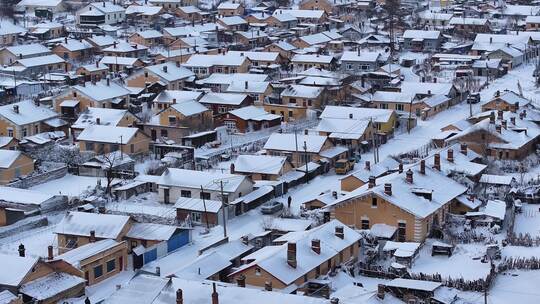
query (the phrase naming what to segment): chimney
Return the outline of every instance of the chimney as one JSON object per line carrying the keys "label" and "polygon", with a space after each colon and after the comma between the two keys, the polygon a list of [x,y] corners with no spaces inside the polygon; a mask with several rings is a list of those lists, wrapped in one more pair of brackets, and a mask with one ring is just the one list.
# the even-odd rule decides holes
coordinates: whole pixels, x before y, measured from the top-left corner
{"label": "chimney", "polygon": [[376,179],[375,176],[369,176],[368,184],[368,188],[370,188],[370,189],[375,187],[376,183]]}
{"label": "chimney", "polygon": [[312,239],[311,244],[311,248],[316,254],[320,254],[321,252],[320,240],[318,239]]}
{"label": "chimney", "polygon": [[18,252],[20,257],[25,257],[25,246],[21,243],[18,247]]}
{"label": "chimney", "polygon": [[64,39],[64,43],[67,44],[68,43],[68,39],[66,36]]}
{"label": "chimney", "polygon": [[403,172],[404,168],[403,167],[403,163],[399,163],[398,168],[398,172],[401,173]]}
{"label": "chimney", "polygon": [[432,95],[431,92],[431,90],[428,90],[427,93],[427,95]]}
{"label": "chimney", "polygon": [[92,243],[96,241],[95,230],[91,230],[90,233],[89,241]]}
{"label": "chimney", "polygon": [[385,286],[382,284],[378,284],[377,291],[377,297],[382,300],[383,298],[384,300],[385,294]]}
{"label": "chimney", "polygon": [[339,198],[338,197],[337,191],[332,191],[332,197],[335,199]]}
{"label": "chimney", "polygon": [[522,112],[520,112],[519,115],[520,120],[523,120],[524,116],[524,113]]}
{"label": "chimney", "polygon": [[245,287],[246,285],[246,276],[242,274],[238,277],[236,279],[238,287]]}
{"label": "chimney", "polygon": [[308,133],[308,129],[305,129],[304,131],[304,135],[308,135],[309,131]]}
{"label": "chimney", "polygon": [[501,125],[496,125],[496,132],[500,134],[502,133],[502,130]]}
{"label": "chimney", "polygon": [[100,125],[100,119],[98,116],[96,119],[96,125]]}
{"label": "chimney", "polygon": [[248,81],[245,81],[244,84],[244,89],[247,90],[248,88]]}
{"label": "chimney", "polygon": [[113,48],[116,48],[117,47],[117,43],[115,40],[113,43]]}
{"label": "chimney", "polygon": [[450,162],[454,162],[454,156],[453,149],[448,149],[447,152],[447,160]]}
{"label": "chimney", "polygon": [[230,172],[231,174],[235,174],[235,167],[234,163],[231,163],[230,168]]}
{"label": "chimney", "polygon": [[353,113],[349,113],[349,119],[353,119]]}
{"label": "chimney", "polygon": [[407,173],[406,171],[406,181],[407,183],[412,184],[413,182],[413,173],[411,169],[408,169]]}
{"label": "chimney", "polygon": [[495,113],[492,111],[490,114],[490,124],[494,124],[495,122]]}
{"label": "chimney", "polygon": [[184,303],[183,298],[183,293],[182,289],[178,289],[176,292],[176,304],[182,304]]}
{"label": "chimney", "polygon": [[17,105],[13,105],[13,111],[17,114],[19,114],[19,106]]}
{"label": "chimney", "polygon": [[241,240],[244,245],[249,245],[249,238],[246,234],[245,236],[243,236],[242,235]]}
{"label": "chimney", "polygon": [[522,111],[523,114],[524,119],[527,115],[527,113],[525,109]]}
{"label": "chimney", "polygon": [[339,304],[339,298],[333,298],[330,300],[330,304]]}
{"label": "chimney", "polygon": [[370,171],[370,161],[365,161],[365,170]]}
{"label": "chimney", "polygon": [[503,112],[502,110],[498,110],[497,113],[497,120],[502,120],[503,118]]}
{"label": "chimney", "polygon": [[384,186],[384,193],[389,196],[393,195],[392,194],[392,185],[389,183],[385,183]]}
{"label": "chimney", "polygon": [[116,284],[115,287],[116,290],[120,290],[121,288],[121,284]]}
{"label": "chimney", "polygon": [[158,276],[162,275],[161,274],[160,267],[156,267],[155,270],[155,274]]}
{"label": "chimney", "polygon": [[272,291],[272,282],[270,281],[266,281],[265,284],[265,291]]}
{"label": "chimney", "polygon": [[296,243],[294,242],[289,242],[287,245],[287,262],[292,268],[296,268],[297,267],[296,250]]}
{"label": "chimney", "polygon": [[53,247],[54,246],[50,245],[48,247],[48,260],[52,260],[54,258]]}
{"label": "chimney", "polygon": [[492,38],[491,36],[489,40],[490,44],[493,43],[493,36]]}
{"label": "chimney", "polygon": [[502,120],[501,123],[502,127],[505,129],[507,129],[507,120]]}
{"label": "chimney", "polygon": [[460,152],[465,155],[467,155],[468,149],[467,144],[463,143],[461,143],[460,146]]}
{"label": "chimney", "polygon": [[96,66],[98,69],[99,65],[99,61],[96,61]]}
{"label": "chimney", "polygon": [[212,304],[219,304],[219,296],[216,289],[216,283],[213,283],[213,291],[211,295],[212,300]]}
{"label": "chimney", "polygon": [[344,227],[342,226],[336,226],[335,229],[335,233],[336,237],[341,238],[339,239],[344,239]]}
{"label": "chimney", "polygon": [[173,98],[172,101],[173,104],[176,104],[177,100],[176,98]]}
{"label": "chimney", "polygon": [[425,161],[423,158],[420,162],[420,173],[424,175],[425,175],[426,171],[425,170]]}
{"label": "chimney", "polygon": [[440,154],[438,153],[437,152],[434,156],[434,163],[433,168],[440,171],[441,169]]}
{"label": "chimney", "polygon": [[163,68],[162,68],[165,73],[167,73],[168,69],[167,65],[164,65]]}
{"label": "chimney", "polygon": [[511,123],[514,125],[516,124],[516,121],[515,116],[514,116],[510,118]]}

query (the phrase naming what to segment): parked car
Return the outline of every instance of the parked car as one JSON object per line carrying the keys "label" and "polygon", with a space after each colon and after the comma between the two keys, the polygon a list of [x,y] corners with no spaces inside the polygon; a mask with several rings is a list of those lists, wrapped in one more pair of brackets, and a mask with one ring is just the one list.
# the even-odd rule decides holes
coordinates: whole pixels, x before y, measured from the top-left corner
{"label": "parked car", "polygon": [[471,93],[467,98],[467,103],[470,103],[475,104],[480,102],[480,94],[478,93]]}
{"label": "parked car", "polygon": [[276,201],[270,201],[272,202],[267,202],[263,204],[261,208],[261,212],[264,214],[273,214],[277,212],[282,210],[284,207],[285,206],[281,203]]}

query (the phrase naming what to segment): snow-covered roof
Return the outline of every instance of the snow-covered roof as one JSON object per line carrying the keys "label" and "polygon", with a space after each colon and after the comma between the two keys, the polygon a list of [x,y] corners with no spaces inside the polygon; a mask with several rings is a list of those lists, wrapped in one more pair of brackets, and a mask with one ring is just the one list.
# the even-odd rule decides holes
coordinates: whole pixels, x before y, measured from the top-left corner
{"label": "snow-covered roof", "polygon": [[[394,110],[371,108],[358,108],[354,107],[332,106],[326,106],[320,116],[320,118],[333,118],[346,119],[363,120],[367,120],[371,119],[375,122],[382,123],[388,122],[394,113]],[[352,113],[352,118],[350,117]]]}
{"label": "snow-covered roof", "polygon": [[273,218],[270,225],[269,225],[268,229],[284,232],[303,232],[310,228],[313,224],[311,220],[305,219],[283,218]]}
{"label": "snow-covered roof", "polygon": [[112,2],[108,2],[102,1],[104,2],[100,2],[90,3],[89,6],[93,6],[96,9],[102,12],[107,13],[123,12],[124,8],[121,6],[117,5]]}
{"label": "snow-covered roof", "polygon": [[315,130],[321,132],[329,133],[330,138],[353,139],[360,140],[366,132],[368,127],[370,126],[370,121],[368,120],[344,119],[334,118],[321,118]]}
{"label": "snow-covered roof", "polygon": [[46,55],[42,56],[34,57],[19,59],[16,62],[16,64],[26,67],[36,67],[46,65],[56,64],[63,63],[66,61],[54,53],[50,55]]}
{"label": "snow-covered roof", "polygon": [[386,239],[390,239],[395,233],[397,231],[397,227],[389,225],[382,223],[376,223],[371,226],[370,230],[370,234],[376,237],[378,237]]}
{"label": "snow-covered roof", "polygon": [[36,264],[38,262],[38,258],[28,257],[21,257],[17,255],[11,255],[0,253],[0,267],[3,271],[0,271],[0,285],[11,286],[19,286],[23,280]]}
{"label": "snow-covered roof", "polygon": [[195,100],[188,100],[190,101],[185,101],[173,103],[171,106],[171,108],[177,111],[186,117],[202,113],[210,110],[207,108],[199,102]]}
{"label": "snow-covered roof", "polygon": [[166,103],[172,103],[174,98],[179,103],[187,101],[198,100],[204,94],[203,92],[193,91],[166,90],[162,90],[154,99],[153,102]]}
{"label": "snow-covered roof", "polygon": [[292,63],[320,63],[329,64],[334,60],[334,56],[329,55],[309,54],[295,54],[291,60]]}
{"label": "snow-covered roof", "polygon": [[395,158],[390,157],[386,157],[380,162],[374,164],[370,164],[368,171],[365,166],[355,171],[347,176],[353,176],[358,179],[364,182],[368,182],[370,176],[379,177],[394,170],[397,170],[399,166],[399,162],[394,159]]}
{"label": "snow-covered roof", "polygon": [[[19,188],[9,187],[0,186],[0,201],[4,201],[12,203],[28,205],[34,205],[38,206],[48,201],[54,197],[54,195],[46,194],[42,192]],[[11,151],[9,150],[0,150],[1,151]]]}
{"label": "snow-covered roof", "polygon": [[[316,135],[310,134],[306,135],[304,134],[300,134],[296,135],[291,133],[273,133],[269,138],[265,144],[263,149],[270,150],[288,151],[292,152],[296,151],[300,152],[317,153],[321,152],[322,149],[327,140],[327,136]],[[306,149],[304,149],[304,142],[306,145]],[[298,143],[298,147],[296,146],[296,142]]]}
{"label": "snow-covered roof", "polygon": [[94,242],[91,242],[86,244],[70,250],[54,258],[56,260],[62,260],[68,263],[77,268],[82,267],[81,262],[87,259],[102,253],[106,251],[115,247],[122,243],[112,239],[105,239]]}
{"label": "snow-covered roof", "polygon": [[324,89],[320,87],[307,86],[303,85],[289,85],[281,94],[281,96],[291,97],[304,98],[316,98],[320,96]]}
{"label": "snow-covered roof", "polygon": [[38,301],[43,301],[48,300],[56,296],[61,297],[64,293],[68,292],[77,286],[84,286],[86,280],[81,277],[61,272],[54,272],[24,284],[20,287],[19,292]]}
{"label": "snow-covered roof", "polygon": [[286,157],[279,156],[257,155],[239,155],[234,163],[235,172],[246,173],[253,173],[270,174],[275,175],[280,173],[286,161]]}
{"label": "snow-covered roof", "polygon": [[509,186],[513,183],[515,179],[510,175],[501,175],[487,174],[483,174],[480,178],[480,183],[491,184],[501,185],[505,185]]}
{"label": "snow-covered roof", "polygon": [[132,238],[141,240],[164,241],[168,240],[171,238],[178,228],[179,227],[169,225],[165,225],[152,223],[134,223],[131,228],[126,235],[127,238]]}
{"label": "snow-covered roof", "polygon": [[162,9],[163,8],[159,6],[141,5],[131,5],[126,8],[125,14],[128,15],[135,14],[139,14],[143,15],[150,16],[156,15],[160,13]]}
{"label": "snow-covered roof", "polygon": [[8,19],[4,19],[0,20],[0,35],[20,34],[21,33],[27,32],[27,29],[21,26],[13,24],[12,22],[7,20]]}
{"label": "snow-covered roof", "polygon": [[[10,168],[13,164],[22,154],[22,152],[13,150],[8,150],[0,149],[0,169],[6,169]],[[0,199],[2,197],[1,193],[0,195]]]}
{"label": "snow-covered roof", "polygon": [[102,143],[121,144],[125,144],[131,140],[137,133],[139,129],[138,128],[100,125],[90,125],[85,128],[79,135],[76,140],[83,141],[98,142]]}
{"label": "snow-covered roof", "polygon": [[90,43],[85,40],[70,39],[66,39],[65,41],[59,44],[68,50],[73,52],[83,50],[90,49],[93,47]]}
{"label": "snow-covered roof", "polygon": [[219,30],[223,30],[225,28],[221,24],[215,23],[205,23],[201,24],[196,24],[192,26],[172,27],[167,27],[163,29],[163,32],[168,34],[174,37],[179,37],[183,36],[184,37],[193,36],[203,32],[211,32]]}
{"label": "snow-covered roof", "polygon": [[44,54],[51,53],[51,51],[46,47],[41,44],[37,43],[32,43],[30,44],[19,45],[13,46],[9,46],[5,48],[8,51],[13,54],[17,56],[23,56],[23,57],[31,55]]}
{"label": "snow-covered roof", "polygon": [[443,284],[439,283],[441,282],[436,282],[420,280],[405,279],[401,278],[398,278],[384,284],[389,287],[402,288],[413,290],[418,290],[432,292]]}
{"label": "snow-covered roof", "polygon": [[475,209],[479,207],[482,203],[482,201],[477,198],[476,197],[464,194],[459,196],[456,199],[462,204],[466,206],[471,209]]}
{"label": "snow-covered roof", "polygon": [[109,56],[105,56],[100,59],[99,63],[101,64],[108,65],[117,65],[115,64],[121,65],[134,67],[135,65],[140,59],[136,57],[129,57]]}
{"label": "snow-covered roof", "polygon": [[249,81],[241,81],[233,80],[233,82],[232,80],[227,88],[227,92],[244,93],[250,93],[263,94],[267,90],[270,85],[270,82],[266,81],[259,82]]}
{"label": "snow-covered roof", "polygon": [[0,292],[0,304],[10,304],[14,302],[17,298],[14,294],[7,290],[5,290]]}
{"label": "snow-covered roof", "polygon": [[231,259],[217,251],[212,251],[210,252],[204,253],[187,265],[184,266],[174,272],[175,276],[185,279],[200,280],[204,280],[229,267],[232,266]]}
{"label": "snow-covered roof", "polygon": [[101,120],[98,124],[105,125],[117,126],[122,120],[126,115],[130,115],[127,110],[119,109],[106,108],[92,107],[88,107],[84,112],[80,114],[77,120],[72,124],[72,128],[83,129],[88,126],[97,124],[97,119]]}
{"label": "snow-covered roof", "polygon": [[220,104],[235,105],[239,105],[247,98],[247,94],[227,93],[215,93],[211,92],[204,95],[199,101],[200,102],[204,104]]}
{"label": "snow-covered roof", "polygon": [[105,52],[120,53],[134,52],[140,50],[144,50],[148,48],[146,46],[126,41],[120,41],[102,50]]}
{"label": "snow-covered roof", "polygon": [[393,256],[398,257],[406,258],[407,257],[412,257],[415,255],[421,244],[420,243],[412,242],[402,242],[386,241],[384,247],[383,246],[383,251],[394,251]]}
{"label": "snow-covered roof", "polygon": [[175,208],[187,210],[192,211],[213,213],[217,213],[221,209],[222,205],[222,201],[210,200],[204,200],[197,198],[189,198],[179,197],[175,204]]}
{"label": "snow-covered roof", "polygon": [[225,16],[227,17],[222,17],[217,20],[221,21],[223,24],[228,25],[236,25],[247,24],[247,21],[242,18],[243,17],[237,16]]}
{"label": "snow-covered roof", "polygon": [[106,214],[101,214],[70,211],[55,228],[55,233],[60,234],[82,236],[90,236],[90,231],[95,231],[96,238],[113,239],[117,239],[124,228],[130,220],[129,216]]}
{"label": "snow-covered roof", "polygon": [[244,84],[246,80],[248,83],[255,82],[253,83],[267,82],[268,78],[268,75],[262,74],[238,73],[229,74],[217,73],[212,73],[209,77],[196,81],[197,84],[224,84],[239,83]]}
{"label": "snow-covered roof", "polygon": [[156,30],[144,30],[146,31],[141,31],[136,33],[145,39],[158,38],[162,37],[163,35],[162,33]]}
{"label": "snow-covered roof", "polygon": [[[479,156],[473,151],[468,148],[467,155],[461,153],[459,143],[453,145],[442,150],[438,152],[440,156],[440,165],[441,169],[446,175],[450,175],[454,173],[462,173],[468,176],[475,176],[477,175],[487,168],[487,165],[470,161],[472,160],[472,156]],[[433,153],[425,159],[427,165],[433,165],[435,156],[435,153]],[[451,160],[448,159],[448,151],[452,148],[452,153],[453,159]]]}
{"label": "snow-covered roof", "polygon": [[128,96],[130,93],[130,91],[121,85],[113,81],[109,81],[109,85],[107,85],[106,79],[95,83],[90,82],[86,82],[84,86],[80,85],[76,85],[72,87],[75,90],[94,100],[99,101],[105,101],[110,100],[116,98]]}
{"label": "snow-covered roof", "polygon": [[85,38],[89,41],[100,47],[108,46],[113,45],[116,40],[114,37],[106,35],[92,35],[91,37]]}
{"label": "snow-covered roof", "polygon": [[438,39],[441,35],[440,31],[434,30],[406,30],[403,34],[403,38],[406,39]]}
{"label": "snow-covered roof", "polygon": [[307,18],[314,19],[318,19],[324,16],[325,12],[324,10],[312,10],[290,9],[278,9],[276,10],[275,10],[272,16],[276,17],[276,18],[280,16],[281,15],[288,15],[292,16],[296,18],[307,19]]}
{"label": "snow-covered roof", "polygon": [[272,120],[281,119],[281,116],[273,114],[267,112],[263,109],[259,107],[253,106],[244,107],[230,111],[229,113],[238,117],[244,120],[263,121],[267,121]]}
{"label": "snow-covered roof", "polygon": [[172,168],[168,168],[161,176],[157,183],[161,186],[168,186],[198,189],[202,186],[206,190],[215,191],[219,191],[220,187],[219,183],[223,180],[223,190],[230,193],[235,192],[238,188],[238,187],[248,178],[242,175],[231,174],[200,171],[182,169]]}
{"label": "snow-covered roof", "polygon": [[362,52],[350,51],[345,51],[347,52],[343,52],[343,54],[340,60],[344,62],[376,62],[380,59],[381,55],[381,53],[376,51],[366,51]]}
{"label": "snow-covered roof", "polygon": [[458,17],[454,17],[450,20],[449,24],[452,25],[486,25],[488,22],[488,20],[484,18]]}
{"label": "snow-covered roof", "polygon": [[536,5],[514,5],[508,4],[504,4],[503,14],[509,16],[535,16],[540,14],[540,8]]}
{"label": "snow-covered roof", "polygon": [[228,53],[222,55],[218,54],[215,55],[197,54],[192,55],[182,66],[189,67],[209,67],[217,65],[222,66],[240,66],[248,59],[244,56],[240,56],[240,54]]}
{"label": "snow-covered roof", "polygon": [[230,9],[234,10],[240,7],[242,5],[238,2],[227,1],[220,3],[217,9]]}
{"label": "snow-covered roof", "polygon": [[159,77],[167,81],[173,81],[185,79],[194,76],[193,72],[181,66],[177,66],[174,62],[167,62],[161,64],[144,67],[146,68],[144,69]]}
{"label": "snow-covered roof", "polygon": [[[25,100],[19,102],[5,105],[0,107],[0,117],[1,117],[10,121],[16,125],[22,126],[35,123],[44,121],[53,118],[58,117],[58,113],[46,107],[42,106],[38,106],[30,100]],[[15,108],[15,107],[18,107],[18,114]]]}

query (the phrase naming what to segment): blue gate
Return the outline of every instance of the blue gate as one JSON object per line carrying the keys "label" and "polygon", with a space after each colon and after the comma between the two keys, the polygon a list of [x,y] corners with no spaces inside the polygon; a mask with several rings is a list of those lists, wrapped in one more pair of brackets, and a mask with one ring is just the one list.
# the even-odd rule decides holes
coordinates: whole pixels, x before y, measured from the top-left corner
{"label": "blue gate", "polygon": [[184,230],[180,232],[180,233],[173,236],[167,241],[167,252],[170,252],[175,250],[185,245],[189,242],[189,230]]}
{"label": "blue gate", "polygon": [[146,264],[153,261],[157,259],[157,248],[155,248],[151,250],[144,253],[144,264]]}

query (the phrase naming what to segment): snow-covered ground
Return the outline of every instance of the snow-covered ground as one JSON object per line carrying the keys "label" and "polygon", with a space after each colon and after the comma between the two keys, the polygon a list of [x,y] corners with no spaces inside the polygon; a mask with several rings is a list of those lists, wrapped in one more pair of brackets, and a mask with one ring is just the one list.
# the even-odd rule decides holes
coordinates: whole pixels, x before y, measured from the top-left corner
{"label": "snow-covered ground", "polygon": [[525,234],[527,233],[534,237],[540,237],[540,206],[536,205],[524,204],[522,207],[522,213],[516,214],[514,229],[515,234],[521,234],[519,233]]}

